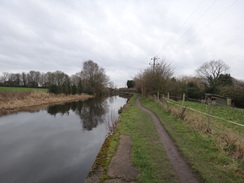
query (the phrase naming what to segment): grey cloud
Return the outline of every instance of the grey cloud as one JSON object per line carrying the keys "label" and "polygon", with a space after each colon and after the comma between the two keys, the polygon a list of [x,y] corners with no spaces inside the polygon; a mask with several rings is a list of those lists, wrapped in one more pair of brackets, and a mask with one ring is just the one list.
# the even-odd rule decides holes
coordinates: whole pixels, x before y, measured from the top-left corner
{"label": "grey cloud", "polygon": [[[214,24],[209,24],[218,14],[231,4],[230,0],[219,1],[198,21],[196,21],[203,11],[210,5],[210,1],[205,1],[189,19],[190,14],[199,3],[198,1],[181,1],[177,0],[169,1],[158,0],[154,1],[128,1],[95,0],[89,1],[81,0],[54,0],[50,1],[46,0],[38,1],[24,0],[20,1],[6,0],[0,2],[0,72],[19,72],[34,69],[42,72],[60,70],[73,75],[81,69],[83,61],[90,59],[96,62],[108,72],[110,77],[118,86],[122,85],[135,74],[144,68],[149,66],[150,58],[157,55],[161,58],[165,57],[175,68],[176,75],[185,74],[194,74],[195,69],[203,62],[213,59],[222,59],[232,67],[231,74],[240,79],[244,79],[242,59],[244,55],[242,51],[244,38],[242,33],[244,26],[240,19],[243,15],[242,8],[244,3],[240,1],[219,17]],[[182,29],[182,24],[188,17],[188,20]]]}

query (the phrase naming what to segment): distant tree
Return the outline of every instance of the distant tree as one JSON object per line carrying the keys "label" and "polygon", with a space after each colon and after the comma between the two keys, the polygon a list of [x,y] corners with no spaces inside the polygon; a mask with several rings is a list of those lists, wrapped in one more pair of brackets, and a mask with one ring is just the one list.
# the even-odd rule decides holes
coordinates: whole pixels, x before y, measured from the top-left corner
{"label": "distant tree", "polygon": [[186,95],[188,98],[199,99],[202,97],[203,93],[200,89],[197,84],[193,82],[189,82],[187,85],[187,90]]}
{"label": "distant tree", "polygon": [[68,79],[69,81],[69,76],[63,72],[61,71],[56,71],[53,73],[54,77],[54,83],[57,85],[62,85],[65,81],[66,83]]}
{"label": "distant tree", "polygon": [[20,86],[21,82],[21,75],[18,73],[16,73],[15,75],[16,83],[15,81],[16,85],[16,86]]}
{"label": "distant tree", "polygon": [[155,94],[159,95],[159,93],[166,93],[170,90],[169,89],[170,80],[173,75],[173,70],[169,63],[164,62],[166,61],[161,61],[161,63],[157,64],[152,67],[146,69],[141,73],[140,73],[136,76],[134,80],[138,89],[138,85],[140,87],[143,94],[144,95],[151,95]]}
{"label": "distant tree", "polygon": [[81,80],[80,80],[77,87],[77,92],[76,90],[77,94],[81,94],[83,91],[83,89],[82,85]]}
{"label": "distant tree", "polygon": [[135,85],[133,80],[127,80],[127,88],[133,88]]}
{"label": "distant tree", "polygon": [[7,72],[3,72],[1,79],[2,83],[4,83],[6,85],[7,82],[9,77],[9,73]]}
{"label": "distant tree", "polygon": [[75,84],[72,84],[71,89],[71,94],[74,94],[72,95],[77,94],[77,88]]}
{"label": "distant tree", "polygon": [[69,95],[71,92],[71,86],[69,80],[66,81],[61,85],[62,89],[62,93],[67,94],[65,95]]}
{"label": "distant tree", "polygon": [[170,79],[169,84],[169,88],[168,93],[169,91],[170,95],[172,95],[180,97],[182,96],[182,94],[186,93],[186,83],[181,81],[180,79],[174,77]]}
{"label": "distant tree", "polygon": [[116,87],[114,83],[115,82],[110,81],[108,84],[110,89],[115,89]]}
{"label": "distant tree", "polygon": [[244,108],[244,87],[240,87],[228,86],[223,86],[225,87],[221,87],[220,92],[220,94],[226,97],[228,97],[232,99],[235,106],[237,107]]}
{"label": "distant tree", "polygon": [[89,60],[83,63],[83,69],[81,72],[81,78],[84,84],[85,90],[88,94],[89,93],[96,95],[100,95],[104,92],[106,87],[107,87],[109,80],[108,76],[105,74],[105,70],[102,68],[98,66],[98,64],[90,60]]}
{"label": "distant tree", "polygon": [[58,94],[62,93],[62,91],[61,87],[55,84],[53,84],[49,86],[48,91],[50,93]]}
{"label": "distant tree", "polygon": [[217,87],[220,85],[219,80],[221,76],[222,75],[227,73],[229,69],[229,66],[224,63],[223,61],[219,60],[211,60],[213,61],[203,63],[196,71],[199,76],[204,79],[207,88],[207,92],[213,93],[217,93],[218,92]]}
{"label": "distant tree", "polygon": [[221,74],[218,79],[218,85],[223,86],[232,86],[233,84],[233,78],[229,75],[231,74]]}
{"label": "distant tree", "polygon": [[37,87],[39,86],[40,77],[41,73],[38,71],[30,71],[27,75],[28,88],[29,87],[34,87],[32,88]]}
{"label": "distant tree", "polygon": [[78,86],[78,84],[81,80],[81,78],[80,73],[77,73],[75,74],[70,77],[71,83],[76,84],[74,85]]}
{"label": "distant tree", "polygon": [[22,72],[21,75],[21,79],[24,87],[28,86],[27,85],[27,76],[25,72]]}

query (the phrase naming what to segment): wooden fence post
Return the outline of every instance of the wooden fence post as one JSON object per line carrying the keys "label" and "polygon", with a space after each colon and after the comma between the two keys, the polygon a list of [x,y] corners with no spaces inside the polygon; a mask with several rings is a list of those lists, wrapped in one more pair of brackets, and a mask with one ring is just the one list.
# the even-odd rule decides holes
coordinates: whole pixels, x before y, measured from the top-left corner
{"label": "wooden fence post", "polygon": [[211,103],[208,103],[208,119],[207,132],[210,133],[211,132],[210,121],[210,114],[211,112],[210,107]]}
{"label": "wooden fence post", "polygon": [[185,99],[185,94],[183,94],[182,103],[182,107],[184,105]]}
{"label": "wooden fence post", "polygon": [[184,114],[186,110],[186,106],[184,106],[180,115],[180,119],[184,120],[182,119],[184,119]]}

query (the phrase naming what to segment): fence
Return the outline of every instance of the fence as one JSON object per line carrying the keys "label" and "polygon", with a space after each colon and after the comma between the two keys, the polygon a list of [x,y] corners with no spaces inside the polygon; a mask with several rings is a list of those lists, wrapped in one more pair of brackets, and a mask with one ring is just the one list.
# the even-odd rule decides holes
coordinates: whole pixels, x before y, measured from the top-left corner
{"label": "fence", "polygon": [[[193,126],[195,130],[208,134],[216,139],[218,143],[222,144],[220,149],[229,149],[231,154],[238,158],[244,158],[244,122],[242,121],[244,118],[244,114],[243,109],[238,109],[222,105],[214,106],[210,103],[204,105],[202,100],[192,99],[187,98],[184,94],[182,97],[176,96],[171,97],[168,93],[167,97],[163,97],[157,100],[170,112],[180,117],[180,118]],[[211,113],[213,112],[214,110],[215,114],[218,107],[225,110],[233,110],[233,114],[236,114],[238,112],[239,116],[241,116],[238,121],[230,120]],[[196,105],[202,107],[201,109],[190,106],[186,100],[197,103],[203,103]],[[171,99],[177,99],[176,101]],[[223,116],[223,114],[219,114]]]}
{"label": "fence", "polygon": [[[241,111],[243,115],[244,115],[244,109],[236,108],[228,106],[218,103],[217,103],[214,105],[211,103],[209,103],[207,104],[208,108],[208,113],[203,112],[184,105],[185,103],[185,101],[190,101],[204,104],[205,102],[205,100],[197,99],[193,99],[188,97],[184,94],[183,93],[182,97],[178,96],[172,96],[168,93],[166,98],[165,99],[164,94],[162,98],[161,99],[161,103],[163,98],[165,104],[166,103],[170,103],[170,104],[178,106],[183,108],[183,110],[188,109],[204,115],[224,121],[240,126],[244,127],[244,122],[243,123],[243,124],[229,120],[224,119],[217,116],[211,115],[211,108],[210,106],[220,106],[224,108],[239,111]],[[169,99],[175,100],[177,101],[181,100],[182,101],[181,105],[175,103],[170,101]],[[243,121],[244,120],[244,116],[243,117]]]}

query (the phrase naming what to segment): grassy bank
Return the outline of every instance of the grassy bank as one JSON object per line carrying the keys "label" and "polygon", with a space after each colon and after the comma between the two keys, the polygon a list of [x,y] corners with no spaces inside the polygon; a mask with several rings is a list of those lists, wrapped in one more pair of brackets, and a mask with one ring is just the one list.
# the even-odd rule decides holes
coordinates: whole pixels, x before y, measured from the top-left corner
{"label": "grassy bank", "polygon": [[178,182],[172,167],[168,159],[165,151],[159,140],[157,132],[153,122],[149,114],[141,111],[136,105],[136,96],[132,97],[128,103],[126,111],[121,114],[120,117],[115,134],[108,139],[105,143],[105,147],[102,148],[101,152],[98,156],[95,165],[102,167],[103,167],[104,173],[103,180],[109,178],[104,174],[106,174],[107,168],[112,157],[115,155],[116,149],[118,147],[119,139],[120,134],[126,134],[132,137],[132,161],[135,166],[141,173],[138,179],[140,183],[141,182],[156,182]]}
{"label": "grassy bank", "polygon": [[243,182],[244,178],[244,162],[240,159],[236,159],[231,156],[226,152],[220,150],[218,142],[214,137],[206,133],[203,133],[195,129],[193,125],[185,122],[181,120],[176,116],[172,115],[166,111],[160,104],[155,102],[151,99],[146,98],[142,98],[141,101],[143,105],[151,110],[160,118],[161,122],[165,128],[169,133],[176,143],[182,153],[188,160],[194,169],[201,175],[202,179],[206,182],[228,182],[239,183]]}
{"label": "grassy bank", "polygon": [[44,92],[40,91],[30,90],[28,91],[24,91],[0,92],[0,115],[16,112],[26,110],[35,110],[40,108],[41,107],[46,106],[52,104],[59,104],[67,102],[77,101],[81,100],[85,100],[94,96],[91,96],[86,94],[76,95],[67,95],[61,94],[57,95]]}

